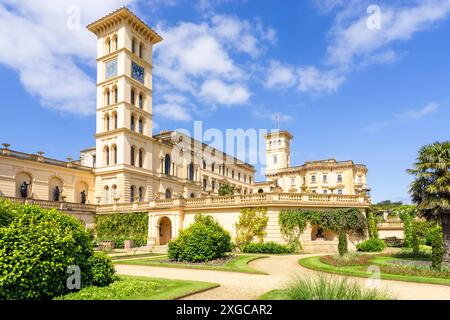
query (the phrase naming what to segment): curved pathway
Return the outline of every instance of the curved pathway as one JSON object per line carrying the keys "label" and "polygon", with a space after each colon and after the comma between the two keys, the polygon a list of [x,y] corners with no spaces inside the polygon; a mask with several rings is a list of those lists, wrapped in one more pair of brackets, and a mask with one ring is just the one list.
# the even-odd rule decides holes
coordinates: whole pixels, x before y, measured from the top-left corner
{"label": "curved pathway", "polygon": [[[298,259],[315,255],[292,255],[288,256],[272,256],[268,258],[255,260],[249,264],[253,267],[270,275],[261,275],[209,270],[199,270],[143,266],[125,265],[116,265],[117,273],[123,275],[145,276],[159,278],[201,281],[219,283],[220,287],[189,296],[185,300],[252,300],[271,290],[285,287],[289,280],[302,275],[313,275],[319,273],[298,265]],[[450,300],[450,286],[425,284],[387,280],[380,280],[381,288],[387,289],[396,299],[409,300],[417,299],[422,300],[434,299]],[[368,279],[349,277],[365,285]]]}

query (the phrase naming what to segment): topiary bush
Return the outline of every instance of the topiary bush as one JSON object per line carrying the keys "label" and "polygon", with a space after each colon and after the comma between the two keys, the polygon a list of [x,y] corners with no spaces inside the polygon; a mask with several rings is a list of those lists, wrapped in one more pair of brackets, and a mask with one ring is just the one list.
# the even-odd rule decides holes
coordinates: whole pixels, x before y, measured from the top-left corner
{"label": "topiary bush", "polygon": [[379,252],[383,251],[386,247],[386,243],[383,240],[374,238],[373,239],[369,239],[365,241],[358,244],[357,247],[358,251],[369,252]]}
{"label": "topiary bush", "polygon": [[444,254],[444,247],[442,233],[437,232],[434,237],[432,241],[432,256],[431,254],[432,262],[432,268],[436,270],[442,270],[442,265]]}
{"label": "topiary bush", "polygon": [[[93,264],[92,258],[94,253],[90,237],[79,220],[54,210],[45,210],[35,206],[20,205],[0,201],[0,210],[3,216],[9,216],[8,222],[0,227],[0,299],[15,300],[25,300],[50,299],[68,292],[67,283],[70,274],[66,273],[69,266],[75,265],[81,269],[81,287],[87,286],[95,282],[92,277],[93,272],[92,268]],[[94,263],[97,270],[104,261]],[[9,215],[3,213],[9,211]]]}
{"label": "topiary bush", "polygon": [[231,235],[221,227],[216,220],[209,216],[197,215],[193,224],[179,233],[179,237],[175,240],[169,243],[168,255],[171,260],[196,263],[201,262],[206,262],[222,258],[224,257],[226,253],[231,251],[233,247],[231,241]]}
{"label": "topiary bush", "polygon": [[339,231],[338,242],[338,250],[339,254],[341,257],[347,254],[348,252],[348,243],[347,236],[345,232],[341,231],[340,233]]}
{"label": "topiary bush", "polygon": [[103,253],[95,252],[87,261],[89,267],[89,271],[90,285],[101,287],[107,286],[114,282],[115,278],[114,273],[115,275],[115,270],[114,266],[110,257]]}
{"label": "topiary bush", "polygon": [[284,245],[273,242],[268,242],[266,243],[251,243],[246,245],[242,247],[242,252],[247,253],[272,254],[289,254],[294,252],[294,248],[292,246],[288,245]]}

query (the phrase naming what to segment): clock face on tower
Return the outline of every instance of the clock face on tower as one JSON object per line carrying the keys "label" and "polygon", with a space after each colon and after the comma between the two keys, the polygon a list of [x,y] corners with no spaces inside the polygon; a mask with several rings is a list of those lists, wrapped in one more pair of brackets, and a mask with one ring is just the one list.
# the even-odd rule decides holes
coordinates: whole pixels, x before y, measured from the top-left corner
{"label": "clock face on tower", "polygon": [[132,78],[142,83],[144,83],[144,75],[145,71],[143,67],[140,66],[134,62],[132,62]]}
{"label": "clock face on tower", "polygon": [[117,76],[117,59],[116,59],[106,62],[105,73],[105,78],[108,79],[112,78],[116,76]]}

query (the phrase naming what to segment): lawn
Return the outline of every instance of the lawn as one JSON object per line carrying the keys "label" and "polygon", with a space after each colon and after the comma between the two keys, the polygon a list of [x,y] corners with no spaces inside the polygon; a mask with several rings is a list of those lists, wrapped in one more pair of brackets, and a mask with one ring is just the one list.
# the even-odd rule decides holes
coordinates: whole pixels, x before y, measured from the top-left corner
{"label": "lawn", "polygon": [[108,255],[110,256],[112,260],[127,260],[137,258],[144,258],[159,257],[164,256],[164,254],[150,253],[143,253],[141,254],[134,254],[116,255]]}
{"label": "lawn", "polygon": [[[304,258],[299,260],[299,264],[302,266],[312,270],[343,275],[361,277],[368,277],[373,276],[373,272],[367,271],[367,266],[352,266],[336,267],[321,262],[319,257],[314,257]],[[434,277],[417,276],[385,273],[380,274],[381,279],[392,280],[396,280],[410,282],[426,283],[444,285],[450,285],[450,279]],[[379,256],[375,256],[370,261],[372,265],[386,266],[395,260],[403,260],[407,261],[409,259],[402,259],[393,257]]]}
{"label": "lawn", "polygon": [[101,288],[95,287],[88,287],[78,292],[69,294],[58,298],[55,300],[175,300],[196,293],[211,289],[220,285],[213,283],[179,280],[159,279],[144,277],[119,276],[117,281],[110,286]]}
{"label": "lawn", "polygon": [[134,265],[178,268],[199,269],[208,270],[225,271],[246,273],[253,274],[267,274],[248,266],[249,263],[257,259],[267,258],[267,256],[257,255],[237,255],[223,263],[218,264],[214,263],[206,263],[202,264],[190,263],[177,263],[168,261],[167,256],[161,257],[126,260],[114,261],[115,264]]}

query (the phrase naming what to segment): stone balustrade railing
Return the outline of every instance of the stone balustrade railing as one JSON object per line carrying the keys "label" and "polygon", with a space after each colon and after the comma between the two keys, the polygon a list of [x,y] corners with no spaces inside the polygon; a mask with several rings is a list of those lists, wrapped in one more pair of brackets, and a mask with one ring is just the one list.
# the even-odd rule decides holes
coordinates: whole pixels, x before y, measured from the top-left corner
{"label": "stone balustrade railing", "polygon": [[167,199],[155,200],[148,202],[105,205],[100,205],[96,208],[99,213],[119,212],[140,212],[150,210],[178,208],[182,207],[190,209],[213,207],[253,206],[269,206],[273,205],[292,206],[325,205],[343,207],[366,207],[370,205],[370,197],[363,195],[348,195],[326,194],[296,193],[274,193],[272,194],[257,194],[199,198],[187,199]]}
{"label": "stone balustrade railing", "polygon": [[11,197],[0,196],[0,199],[8,200],[14,203],[20,203],[28,205],[33,205],[38,206],[45,209],[56,209],[64,211],[78,211],[95,212],[98,206],[90,204],[74,203],[62,201],[52,201],[36,199]]}

